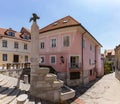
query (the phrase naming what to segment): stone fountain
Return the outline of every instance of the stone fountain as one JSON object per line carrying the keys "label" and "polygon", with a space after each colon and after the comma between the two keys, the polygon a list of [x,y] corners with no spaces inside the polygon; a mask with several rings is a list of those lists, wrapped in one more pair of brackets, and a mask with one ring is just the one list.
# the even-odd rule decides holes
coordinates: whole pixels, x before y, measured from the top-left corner
{"label": "stone fountain", "polygon": [[54,102],[61,102],[65,100],[69,99],[75,96],[75,91],[69,88],[68,87],[69,91],[67,93],[63,93],[61,92],[61,88],[63,85],[63,81],[57,79],[57,76],[54,74],[49,73],[49,69],[44,67],[39,68],[39,28],[36,22],[36,19],[40,19],[39,18],[34,12],[32,19],[31,17],[30,21],[34,20],[33,21],[31,28],[31,79],[30,83],[31,85],[30,90],[30,94],[34,96],[42,99],[47,100]]}

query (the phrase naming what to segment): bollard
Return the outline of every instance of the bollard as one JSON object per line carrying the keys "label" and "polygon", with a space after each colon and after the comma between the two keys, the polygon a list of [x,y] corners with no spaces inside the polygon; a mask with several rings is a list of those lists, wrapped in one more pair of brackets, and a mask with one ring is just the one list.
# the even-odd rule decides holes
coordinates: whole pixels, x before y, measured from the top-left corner
{"label": "bollard", "polygon": [[16,98],[17,102],[17,104],[24,104],[26,101],[28,97],[28,95],[26,94],[22,94],[20,95]]}
{"label": "bollard", "polygon": [[28,84],[28,75],[24,75],[24,80],[25,84]]}

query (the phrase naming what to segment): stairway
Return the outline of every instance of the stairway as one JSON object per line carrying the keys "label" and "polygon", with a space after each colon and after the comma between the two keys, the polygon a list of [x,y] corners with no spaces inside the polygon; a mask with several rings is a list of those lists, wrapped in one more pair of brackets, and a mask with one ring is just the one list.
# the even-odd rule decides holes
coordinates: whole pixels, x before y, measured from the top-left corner
{"label": "stairway", "polygon": [[53,103],[43,100],[40,99],[30,95],[29,93],[30,85],[31,84],[25,84],[21,79],[19,89],[17,86],[18,79],[4,75],[0,74],[0,104],[17,104],[17,98],[21,95],[26,94],[24,95],[28,96],[25,100],[23,104],[53,104]]}

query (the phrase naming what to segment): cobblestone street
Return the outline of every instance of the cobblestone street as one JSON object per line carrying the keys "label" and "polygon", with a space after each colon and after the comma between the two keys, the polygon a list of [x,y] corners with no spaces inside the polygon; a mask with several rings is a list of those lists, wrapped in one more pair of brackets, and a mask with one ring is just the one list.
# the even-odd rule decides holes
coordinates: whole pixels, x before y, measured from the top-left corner
{"label": "cobblestone street", "polygon": [[71,88],[73,89],[77,92],[76,93],[75,97],[67,101],[67,104],[85,104],[84,100],[80,99],[79,97],[83,94],[90,88],[98,81],[101,79],[99,78],[96,79],[96,80],[89,82],[90,83],[85,86],[81,86],[73,87]]}
{"label": "cobblestone street", "polygon": [[[96,81],[95,81],[88,84],[87,87],[86,87],[81,90],[80,90],[81,88],[80,87],[76,88],[76,92],[77,90],[75,98],[68,101],[68,104],[120,104],[120,99],[119,101],[120,95],[120,83],[115,77],[115,73],[111,73],[111,74],[106,75],[99,80],[98,78]],[[97,81],[99,82],[96,82]]]}

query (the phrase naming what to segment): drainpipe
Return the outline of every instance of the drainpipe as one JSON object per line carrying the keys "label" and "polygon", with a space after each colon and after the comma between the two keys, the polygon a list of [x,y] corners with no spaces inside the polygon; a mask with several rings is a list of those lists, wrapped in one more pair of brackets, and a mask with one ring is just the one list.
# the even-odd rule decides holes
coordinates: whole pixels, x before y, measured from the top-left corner
{"label": "drainpipe", "polygon": [[84,62],[83,64],[84,58],[83,54],[84,55],[83,49],[83,45],[84,35],[86,32],[86,30],[83,34],[82,32],[82,85],[84,85],[84,80],[83,76],[84,78],[83,74],[84,74],[83,68]]}
{"label": "drainpipe", "polygon": [[97,62],[96,59],[97,61],[96,56],[97,58],[96,54],[97,50],[96,52],[97,46],[96,44],[95,49],[95,67],[96,77],[97,75],[96,64]]}

